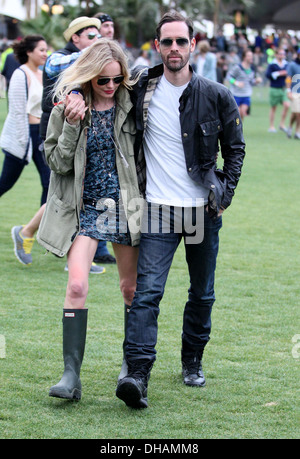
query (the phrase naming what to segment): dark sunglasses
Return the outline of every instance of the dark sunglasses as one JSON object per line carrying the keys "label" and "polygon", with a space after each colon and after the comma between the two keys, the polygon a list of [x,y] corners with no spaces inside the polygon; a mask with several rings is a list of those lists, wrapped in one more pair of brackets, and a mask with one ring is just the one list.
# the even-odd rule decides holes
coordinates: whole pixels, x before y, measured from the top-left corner
{"label": "dark sunglasses", "polygon": [[87,34],[87,37],[89,40],[93,40],[96,36],[98,39],[101,38],[101,34],[93,33],[95,32],[91,32]]}
{"label": "dark sunglasses", "polygon": [[176,44],[181,48],[187,47],[189,43],[189,40],[186,38],[176,38],[178,39],[165,38],[160,41],[160,45],[163,47],[167,48],[172,46],[174,40],[175,42],[176,40]]}
{"label": "dark sunglasses", "polygon": [[115,84],[119,84],[124,80],[124,76],[122,75],[114,77],[100,77],[97,81],[97,85],[102,86],[108,84],[112,79]]}

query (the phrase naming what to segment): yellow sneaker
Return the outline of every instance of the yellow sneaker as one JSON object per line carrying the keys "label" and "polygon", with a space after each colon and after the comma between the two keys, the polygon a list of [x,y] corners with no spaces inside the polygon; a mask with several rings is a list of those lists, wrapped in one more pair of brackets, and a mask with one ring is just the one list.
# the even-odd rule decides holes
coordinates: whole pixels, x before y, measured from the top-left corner
{"label": "yellow sneaker", "polygon": [[12,238],[14,242],[14,251],[17,258],[22,264],[26,265],[30,265],[32,262],[31,250],[35,239],[33,238],[29,238],[25,237],[21,234],[22,228],[25,226],[20,225],[22,226],[14,226],[11,231]]}

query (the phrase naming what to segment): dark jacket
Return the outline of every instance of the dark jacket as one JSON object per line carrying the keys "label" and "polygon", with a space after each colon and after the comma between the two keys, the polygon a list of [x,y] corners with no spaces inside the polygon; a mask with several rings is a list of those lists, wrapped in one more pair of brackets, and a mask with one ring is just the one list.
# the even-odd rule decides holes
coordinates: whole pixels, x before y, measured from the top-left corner
{"label": "dark jacket", "polygon": [[[230,204],[240,177],[245,153],[245,145],[241,121],[237,105],[230,91],[224,86],[197,75],[193,72],[192,79],[180,98],[180,110],[181,133],[186,163],[187,172],[192,179],[209,190],[209,207],[212,218],[216,216],[219,211],[220,207],[227,208]],[[156,87],[155,80],[160,78],[163,73],[163,64],[150,69],[146,69],[135,86],[132,96],[133,101],[136,106],[136,118],[137,134],[135,146],[135,154],[141,192],[145,192],[145,162],[142,147],[143,134],[145,126],[144,121],[145,111],[144,100]],[[217,161],[219,146],[224,163],[222,170],[217,168]]]}
{"label": "dark jacket", "polygon": [[[40,135],[43,140],[47,139],[46,138],[47,127],[50,115],[53,107],[52,96],[51,92],[55,83],[58,78],[49,78],[45,70],[45,66],[44,65],[43,74],[43,85],[42,108],[42,113],[40,125]],[[78,49],[70,40],[64,48],[54,52],[59,53],[65,55],[71,54],[80,50]]]}
{"label": "dark jacket", "polygon": [[286,60],[282,67],[279,66],[276,60],[273,63],[269,64],[266,72],[266,76],[270,81],[270,87],[277,88],[285,88],[286,84],[285,82],[287,74],[282,76],[276,75],[276,71],[277,72],[284,70],[287,71],[288,66],[288,62]]}

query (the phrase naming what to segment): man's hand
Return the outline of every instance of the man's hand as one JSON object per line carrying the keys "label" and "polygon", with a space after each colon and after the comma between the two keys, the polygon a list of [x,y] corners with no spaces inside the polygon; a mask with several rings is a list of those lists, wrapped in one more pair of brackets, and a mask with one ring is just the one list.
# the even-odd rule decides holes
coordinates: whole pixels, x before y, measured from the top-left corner
{"label": "man's hand", "polygon": [[79,121],[84,119],[85,113],[88,107],[85,106],[85,102],[80,94],[76,94],[72,93],[68,95],[67,94],[65,101],[65,116],[68,123],[72,125],[75,125],[79,123]]}
{"label": "man's hand", "polygon": [[[218,217],[222,216],[223,213],[225,209],[221,207],[219,210],[219,212],[217,216]],[[205,208],[206,212],[210,213],[209,212],[209,209],[208,204]]]}

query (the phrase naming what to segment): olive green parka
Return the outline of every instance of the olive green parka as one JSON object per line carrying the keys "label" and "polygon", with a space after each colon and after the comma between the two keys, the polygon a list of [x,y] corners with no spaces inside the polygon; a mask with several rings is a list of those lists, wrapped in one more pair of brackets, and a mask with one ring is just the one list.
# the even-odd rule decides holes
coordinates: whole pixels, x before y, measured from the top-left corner
{"label": "olive green parka", "polygon": [[[45,211],[42,218],[37,235],[37,241],[49,251],[60,257],[66,255],[80,230],[80,210],[84,208],[82,197],[86,163],[87,132],[91,125],[91,114],[88,110],[84,119],[78,126],[68,124],[64,115],[64,104],[59,104],[53,108],[49,121],[46,139],[44,145],[46,159],[51,169],[50,183]],[[133,247],[138,245],[140,237],[140,225],[143,208],[143,199],[139,191],[134,158],[135,123],[132,115],[133,109],[128,90],[121,85],[116,93],[116,113],[114,129],[114,140],[117,146],[116,151],[116,163],[120,186],[120,193],[128,223]]]}

